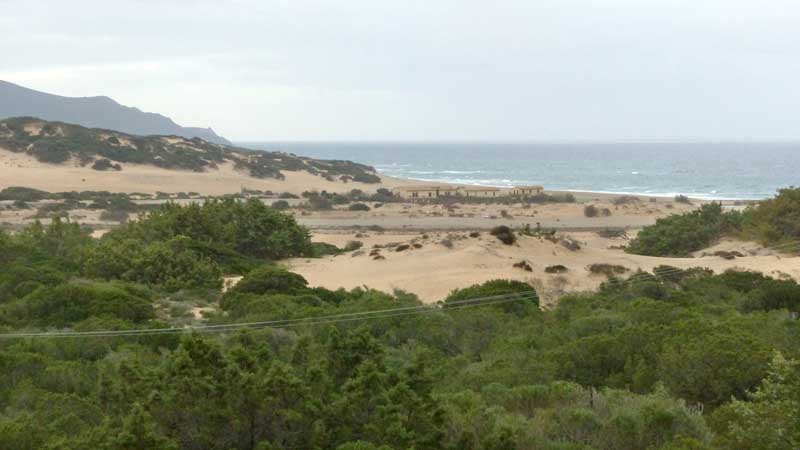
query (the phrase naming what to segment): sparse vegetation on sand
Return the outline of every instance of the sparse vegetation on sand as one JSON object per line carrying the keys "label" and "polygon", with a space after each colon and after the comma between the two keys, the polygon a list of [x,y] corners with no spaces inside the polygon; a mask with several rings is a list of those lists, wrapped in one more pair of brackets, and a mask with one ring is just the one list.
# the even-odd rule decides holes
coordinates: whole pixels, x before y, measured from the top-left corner
{"label": "sparse vegetation on sand", "polygon": [[30,154],[42,162],[58,164],[74,159],[82,165],[90,165],[97,170],[124,170],[124,163],[146,164],[169,169],[201,171],[213,169],[224,163],[232,163],[237,169],[245,171],[252,177],[284,179],[283,171],[305,171],[332,181],[371,183],[379,183],[380,179],[372,167],[348,161],[314,159],[281,152],[264,152],[207,142],[199,138],[190,139],[176,136],[137,136],[110,130],[92,129],[60,122],[49,122],[29,117],[4,119],[0,121],[0,147],[15,152]]}

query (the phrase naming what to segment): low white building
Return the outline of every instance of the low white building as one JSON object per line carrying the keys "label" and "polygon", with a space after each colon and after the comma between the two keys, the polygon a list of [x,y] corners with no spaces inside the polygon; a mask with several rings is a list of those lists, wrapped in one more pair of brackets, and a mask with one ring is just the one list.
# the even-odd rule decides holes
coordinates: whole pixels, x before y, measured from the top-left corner
{"label": "low white building", "polygon": [[446,185],[437,186],[431,185],[420,185],[416,186],[405,186],[396,188],[392,191],[402,198],[414,201],[426,201],[446,197],[456,197],[461,196],[475,198],[492,198],[512,196],[517,197],[528,197],[542,194],[545,189],[541,186],[519,186],[511,188],[502,188],[486,186],[478,186],[470,185],[466,186]]}
{"label": "low white building", "polygon": [[531,186],[517,186],[511,189],[511,195],[516,196],[522,196],[522,197],[539,195],[543,193],[544,189],[543,186],[533,185]]}

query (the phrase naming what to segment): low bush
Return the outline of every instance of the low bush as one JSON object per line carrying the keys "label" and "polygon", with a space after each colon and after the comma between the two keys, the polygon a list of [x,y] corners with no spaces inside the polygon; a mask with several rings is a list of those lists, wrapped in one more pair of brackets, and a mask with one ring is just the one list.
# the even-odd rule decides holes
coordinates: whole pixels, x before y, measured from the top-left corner
{"label": "low bush", "polygon": [[530,293],[533,298],[519,301],[514,301],[500,304],[499,307],[509,312],[514,312],[518,314],[525,314],[533,311],[538,310],[539,302],[534,289],[528,284],[524,282],[512,280],[496,279],[480,284],[476,284],[466,288],[460,289],[456,289],[449,294],[445,300],[445,304],[456,301],[490,298],[497,298],[498,296],[512,294]]}
{"label": "low bush", "polygon": [[533,269],[527,261],[523,260],[513,264],[514,269],[515,268],[519,268],[529,272],[532,272]]}
{"label": "low bush", "polygon": [[274,266],[263,266],[253,270],[245,275],[237,284],[226,293],[226,296],[237,294],[251,294],[262,295],[274,293],[289,293],[301,291],[307,288],[308,283],[302,276]]}
{"label": "low bush", "polygon": [[512,229],[506,226],[502,225],[493,228],[489,233],[494,236],[504,244],[507,245],[513,245],[516,241],[516,237]]}
{"label": "low bush", "polygon": [[343,249],[343,251],[348,252],[357,250],[362,248],[363,246],[363,242],[355,240],[352,240],[347,242],[347,243]]}
{"label": "low bush", "polygon": [[371,208],[367,205],[363,203],[354,203],[350,205],[349,205],[348,209],[351,211],[370,211]]}
{"label": "low bush", "polygon": [[587,217],[591,218],[596,217],[599,215],[599,211],[597,207],[593,205],[587,205],[586,207],[585,205],[583,212],[584,212],[584,216]]}
{"label": "low bush", "polygon": [[629,269],[625,267],[620,265],[616,265],[605,263],[594,263],[587,268],[590,273],[604,275],[610,278],[619,275],[623,274],[629,271]]}
{"label": "low bush", "polygon": [[109,159],[103,158],[95,161],[93,165],[92,164],[92,169],[100,171],[114,170],[117,171],[123,170],[122,169],[121,165],[117,163],[112,163]]}
{"label": "low bush", "polygon": [[47,192],[31,188],[12,186],[0,191],[0,200],[9,200],[29,202],[34,202],[51,198],[51,194]]}
{"label": "low bush", "polygon": [[[617,197],[612,200],[612,204],[619,206],[619,205],[634,204],[639,203],[640,201],[639,197],[626,195],[624,196]],[[652,202],[656,200],[652,197],[650,200]]]}
{"label": "low bush", "polygon": [[545,272],[548,273],[564,273],[568,271],[568,269],[565,265],[557,264],[559,265],[554,265],[548,266],[545,268]]}
{"label": "low bush", "polygon": [[289,209],[290,207],[289,203],[285,200],[278,200],[269,205],[274,209],[279,211],[283,211]]}

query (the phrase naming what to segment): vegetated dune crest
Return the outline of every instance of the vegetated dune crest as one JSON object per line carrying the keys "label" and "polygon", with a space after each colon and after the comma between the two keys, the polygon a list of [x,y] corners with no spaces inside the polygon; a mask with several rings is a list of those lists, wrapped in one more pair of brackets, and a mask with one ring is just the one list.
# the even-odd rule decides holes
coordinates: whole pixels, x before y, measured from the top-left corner
{"label": "vegetated dune crest", "polygon": [[352,189],[371,191],[381,187],[390,188],[412,182],[381,176],[381,183],[369,184],[354,182],[331,181],[304,171],[281,171],[286,179],[256,178],[236,169],[233,162],[226,162],[202,172],[168,169],[148,165],[125,163],[122,171],[99,171],[72,161],[62,164],[43,163],[24,153],[16,153],[0,148],[0,189],[12,186],[28,187],[51,192],[96,190],[95,191],[154,193],[158,192],[196,192],[206,195],[220,195],[238,193],[242,188],[266,191],[300,193],[311,190],[327,190],[333,192],[348,191]]}

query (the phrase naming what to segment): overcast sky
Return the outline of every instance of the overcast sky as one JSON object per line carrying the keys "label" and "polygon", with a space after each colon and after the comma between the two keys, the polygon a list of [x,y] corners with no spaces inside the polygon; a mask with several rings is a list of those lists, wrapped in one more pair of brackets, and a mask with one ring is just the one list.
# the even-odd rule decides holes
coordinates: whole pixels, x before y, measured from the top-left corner
{"label": "overcast sky", "polygon": [[167,115],[186,126],[209,126],[232,140],[473,140],[677,140],[800,139],[800,0],[544,0],[486,1],[286,0],[186,1],[144,0],[64,1],[0,0],[0,78],[39,90],[71,96],[107,95],[124,104]]}

